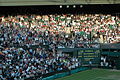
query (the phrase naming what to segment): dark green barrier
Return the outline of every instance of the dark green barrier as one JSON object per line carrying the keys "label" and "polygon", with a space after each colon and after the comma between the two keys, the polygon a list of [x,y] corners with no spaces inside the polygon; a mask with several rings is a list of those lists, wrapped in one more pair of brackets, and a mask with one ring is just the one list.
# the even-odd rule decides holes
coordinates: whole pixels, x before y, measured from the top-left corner
{"label": "dark green barrier", "polygon": [[114,56],[120,56],[120,52],[112,52],[108,51],[106,52],[102,52],[102,55]]}

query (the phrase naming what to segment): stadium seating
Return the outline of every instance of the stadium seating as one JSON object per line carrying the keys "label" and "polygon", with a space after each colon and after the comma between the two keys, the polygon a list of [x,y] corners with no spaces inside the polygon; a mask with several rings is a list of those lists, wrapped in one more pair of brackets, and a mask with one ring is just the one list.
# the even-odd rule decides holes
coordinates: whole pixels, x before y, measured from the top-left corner
{"label": "stadium seating", "polygon": [[[80,63],[77,57],[72,57],[68,54],[60,53],[55,49],[62,48],[98,48],[99,46],[100,45],[94,43],[115,43],[120,42],[119,36],[120,30],[120,18],[115,16],[110,15],[96,14],[92,15],[92,14],[79,15],[67,14],[63,14],[61,15],[27,15],[7,16],[9,17],[1,16],[0,19],[0,44],[2,48],[0,48],[0,50],[3,57],[4,55],[4,60],[2,60],[3,66],[3,79],[14,80],[22,79],[32,77],[39,73],[40,74],[45,74],[57,71],[68,69],[70,70],[80,66]],[[35,49],[31,48],[31,46],[37,46]],[[26,48],[21,48],[18,46],[23,46]],[[74,73],[78,71],[76,71],[71,72]]]}

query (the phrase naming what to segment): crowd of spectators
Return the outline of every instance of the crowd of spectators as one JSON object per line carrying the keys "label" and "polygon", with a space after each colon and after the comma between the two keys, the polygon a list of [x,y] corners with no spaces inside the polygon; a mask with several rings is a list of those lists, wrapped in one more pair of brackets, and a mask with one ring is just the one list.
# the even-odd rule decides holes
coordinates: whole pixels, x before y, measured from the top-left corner
{"label": "crowd of spectators", "polygon": [[101,58],[101,64],[100,62],[101,65],[100,66],[104,68],[106,68],[104,67],[108,68],[116,69],[117,64],[116,66],[116,60],[111,57],[106,55],[102,55]]}
{"label": "crowd of spectators", "polygon": [[78,47],[85,47],[83,48],[90,47],[97,47],[93,44],[88,44],[91,43],[112,43],[119,42],[120,40],[120,34],[119,36],[120,30],[120,21],[119,17],[108,15],[97,14],[91,15],[92,14],[80,15],[75,15],[65,14],[67,15],[61,14],[63,15],[19,15],[15,16],[1,17],[0,28],[0,39],[1,45],[8,46],[8,43],[10,47],[10,45],[14,45],[14,44],[23,46],[25,45],[29,46],[30,45],[38,45],[40,44],[54,46],[54,45],[59,48],[63,48],[67,47],[71,48]]}
{"label": "crowd of spectators", "polygon": [[3,71],[2,76],[3,74],[2,79],[5,80],[23,80],[27,78],[37,76],[42,77],[43,74],[45,74],[58,71],[64,70],[68,70],[73,69],[80,66],[80,63],[76,57],[70,57],[69,54],[66,54],[54,51],[47,50],[44,48],[37,48],[34,50],[31,49],[25,50],[23,48],[19,48],[17,49],[13,47],[12,48],[8,48],[2,49],[2,53],[3,52],[5,56],[4,60],[2,60],[2,66],[3,68],[2,73]]}
{"label": "crowd of spectators", "polygon": [[[55,14],[57,15],[25,15],[9,16],[5,17],[5,16],[0,17],[0,46],[2,47],[0,50],[4,55],[4,60],[2,61],[3,65],[3,78],[18,80],[22,80],[23,78],[33,76],[37,74],[35,73],[45,74],[59,70],[69,69],[78,67],[80,64],[77,58],[73,57],[70,57],[69,54],[65,54],[63,53],[57,52],[56,48],[77,48],[75,47],[84,48],[97,48],[99,47],[99,43],[115,43],[120,41],[120,18],[116,16],[97,14],[87,14],[81,15],[65,14],[59,15]],[[14,46],[27,46],[28,49],[26,50],[22,48],[17,48]],[[32,45],[39,45],[39,48],[33,49],[29,47]],[[43,46],[48,46],[48,48],[44,48]]]}

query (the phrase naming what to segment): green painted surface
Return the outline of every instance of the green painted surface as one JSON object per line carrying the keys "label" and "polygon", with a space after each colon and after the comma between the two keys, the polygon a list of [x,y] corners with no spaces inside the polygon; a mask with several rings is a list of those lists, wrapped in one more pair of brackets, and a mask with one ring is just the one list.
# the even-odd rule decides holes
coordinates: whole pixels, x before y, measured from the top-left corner
{"label": "green painted surface", "polygon": [[104,69],[91,69],[93,70],[89,70],[77,73],[73,74],[72,75],[57,79],[54,80],[120,80],[120,75],[119,77],[120,73],[120,70],[116,70]]}

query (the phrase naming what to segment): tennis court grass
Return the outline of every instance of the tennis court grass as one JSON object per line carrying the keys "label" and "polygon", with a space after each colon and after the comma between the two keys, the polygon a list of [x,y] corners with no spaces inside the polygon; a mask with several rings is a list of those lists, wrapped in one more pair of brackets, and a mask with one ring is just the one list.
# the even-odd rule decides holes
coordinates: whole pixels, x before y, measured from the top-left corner
{"label": "tennis court grass", "polygon": [[89,70],[77,73],[73,74],[72,75],[57,79],[55,80],[120,80],[120,70],[116,70],[104,69],[91,69],[93,70]]}

